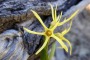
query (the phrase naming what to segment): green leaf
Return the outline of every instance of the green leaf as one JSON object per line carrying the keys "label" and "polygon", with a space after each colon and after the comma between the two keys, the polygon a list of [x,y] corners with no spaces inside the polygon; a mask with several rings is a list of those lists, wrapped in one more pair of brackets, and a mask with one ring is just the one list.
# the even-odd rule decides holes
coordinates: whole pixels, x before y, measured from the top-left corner
{"label": "green leaf", "polygon": [[49,60],[51,60],[54,55],[55,51],[56,45],[54,42],[52,45],[51,51],[49,56]]}

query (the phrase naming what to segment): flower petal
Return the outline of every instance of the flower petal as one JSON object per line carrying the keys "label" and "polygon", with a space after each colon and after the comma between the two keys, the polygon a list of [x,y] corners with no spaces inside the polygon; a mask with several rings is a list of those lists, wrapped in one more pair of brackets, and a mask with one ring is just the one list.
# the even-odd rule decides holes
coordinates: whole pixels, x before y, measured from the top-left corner
{"label": "flower petal", "polygon": [[61,46],[66,50],[64,51],[68,52],[68,47],[62,42],[63,41],[56,36],[54,35],[51,36],[56,39],[59,43],[60,45],[61,43]]}
{"label": "flower petal", "polygon": [[60,15],[58,15],[57,19],[58,20],[56,21],[61,20],[62,15],[62,11]]}
{"label": "flower petal", "polygon": [[34,34],[40,35],[44,35],[44,33],[36,32],[30,30],[24,27],[22,28],[29,33]]}
{"label": "flower petal", "polygon": [[59,26],[60,26],[73,19],[78,12],[80,10],[75,11],[68,19],[67,19],[60,23],[59,22]]}
{"label": "flower petal", "polygon": [[36,55],[42,51],[48,42],[49,38],[50,37],[46,37],[45,41],[39,50],[35,53]]}
{"label": "flower petal", "polygon": [[[57,28],[60,21],[62,15],[60,15],[59,17],[58,15],[57,21],[52,22],[55,24],[51,29],[53,32],[56,28],[56,26]],[[51,25],[53,25],[52,23]],[[62,14],[62,13],[61,12],[61,14]]]}
{"label": "flower petal", "polygon": [[57,23],[50,29],[53,31],[58,27],[59,21],[55,22]]}
{"label": "flower petal", "polygon": [[31,10],[35,16],[40,22],[44,28],[45,29],[47,29],[46,25],[45,25],[40,17],[35,11]]}
{"label": "flower petal", "polygon": [[52,13],[52,17],[53,21],[55,20],[54,17],[55,13],[54,15],[54,10],[52,5],[50,4],[49,4],[51,8]]}
{"label": "flower petal", "polygon": [[70,27],[67,29],[66,29],[60,33],[63,35],[67,34],[70,30],[72,25],[72,20],[70,23]]}
{"label": "flower petal", "polygon": [[57,4],[56,7],[54,11],[54,16],[56,22],[57,20],[56,21],[57,17]]}
{"label": "flower petal", "polygon": [[72,48],[71,44],[68,39],[67,39],[62,36],[60,36],[61,38],[69,44],[70,48],[70,56],[72,53]]}
{"label": "flower petal", "polygon": [[57,36],[61,39],[65,41],[69,44],[70,48],[70,56],[72,53],[72,48],[71,44],[68,39],[64,38],[64,36],[59,33],[55,35]]}

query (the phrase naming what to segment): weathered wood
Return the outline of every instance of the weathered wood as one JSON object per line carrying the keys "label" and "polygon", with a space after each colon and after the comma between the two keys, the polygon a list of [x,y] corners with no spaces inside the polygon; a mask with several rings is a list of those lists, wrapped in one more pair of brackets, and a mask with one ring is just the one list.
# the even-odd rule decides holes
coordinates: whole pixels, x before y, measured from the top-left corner
{"label": "weathered wood", "polygon": [[[79,15],[78,13],[78,16],[74,18],[74,19],[71,31],[66,35],[66,37],[69,41],[70,40],[71,43],[73,48],[72,49],[72,56],[69,56],[69,54],[62,54],[64,55],[63,60],[80,60],[84,59],[85,60],[89,60],[90,58],[90,52],[89,54],[90,50],[90,32],[89,34],[90,30],[90,27],[89,29],[90,25],[90,12],[89,14],[90,10],[88,12],[85,8]],[[54,59],[57,60],[61,60],[59,58],[57,55],[58,59]],[[59,54],[56,54],[60,56],[60,52]]]}
{"label": "weathered wood", "polygon": [[[31,12],[30,10],[32,9],[38,12],[39,14],[42,18],[45,24],[49,27],[49,25],[52,19],[51,20],[51,15],[50,6],[48,4],[49,2],[50,4],[49,0],[41,0],[36,1],[36,0],[35,1],[23,0],[5,0],[5,1],[3,0],[0,5],[1,9],[0,7],[0,32],[4,31],[8,29],[9,29],[9,30],[9,32],[7,31],[1,34],[0,35],[0,40],[2,43],[0,43],[0,45],[2,45],[2,47],[0,47],[1,50],[0,51],[1,56],[0,59],[5,60],[7,57],[8,59],[6,60],[13,60],[15,58],[21,60],[26,60],[30,54],[30,58],[33,54],[34,57],[31,58],[35,58],[34,53],[35,53],[38,48],[42,45],[42,36],[34,35],[30,34],[25,31],[24,32],[21,28],[21,26],[24,26],[30,29],[30,30],[42,32],[43,30],[42,26],[41,25]],[[58,8],[57,11],[58,13],[62,11],[63,11],[63,15],[64,13],[63,17],[71,15],[71,12],[72,14],[75,10],[79,9],[81,10],[80,11],[84,9],[87,4],[90,3],[90,1],[88,0],[55,0],[57,1],[53,0],[50,0],[50,1],[54,1],[50,3],[52,4],[55,8],[55,4],[57,4]],[[83,3],[85,2],[84,6],[83,4],[83,9],[80,9],[80,6],[82,5],[82,1]],[[7,49],[3,52],[7,51],[5,52],[7,53],[3,53],[3,56],[1,53],[3,49]],[[13,50],[14,51],[7,50],[9,48]],[[14,44],[13,40],[14,41],[15,41],[16,44]],[[12,30],[10,30],[10,29],[14,29],[14,31]],[[6,44],[8,45],[6,45],[2,44],[5,43]],[[17,48],[15,45],[19,46]],[[7,37],[10,39],[10,40],[7,39]],[[12,46],[14,46],[16,47],[11,48],[13,47]],[[21,59],[23,58],[25,57],[25,59]],[[17,52],[20,51],[20,53]],[[10,54],[10,55],[7,54],[11,53]],[[6,46],[9,45],[11,46]],[[18,49],[20,48],[21,50]],[[58,28],[57,30],[59,30]],[[6,41],[8,40],[8,42]],[[23,53],[23,57],[22,55]],[[67,13],[68,12],[70,13]],[[15,49],[17,50],[14,50]]]}
{"label": "weathered wood", "polygon": [[[33,13],[32,15],[31,10],[32,9],[36,11],[41,15],[45,15],[44,16],[46,15],[47,16],[51,14],[50,10],[50,6],[47,4],[51,3],[47,1],[47,3],[43,2],[44,1],[42,0],[42,2],[40,1],[33,1],[25,0],[27,1],[19,0],[21,1],[16,0],[12,0],[14,1],[10,0],[11,1],[6,0],[7,1],[2,1],[2,3],[0,5],[0,32],[5,31],[3,30],[9,29],[14,27],[14,24],[19,23],[24,21],[29,20],[33,17]],[[65,12],[66,11],[71,7],[74,5],[78,4],[80,1],[81,0],[73,0],[67,1],[69,0],[64,1],[62,0],[58,0],[54,2],[51,2],[54,7],[55,7],[55,4],[57,4],[59,13],[61,11]]]}

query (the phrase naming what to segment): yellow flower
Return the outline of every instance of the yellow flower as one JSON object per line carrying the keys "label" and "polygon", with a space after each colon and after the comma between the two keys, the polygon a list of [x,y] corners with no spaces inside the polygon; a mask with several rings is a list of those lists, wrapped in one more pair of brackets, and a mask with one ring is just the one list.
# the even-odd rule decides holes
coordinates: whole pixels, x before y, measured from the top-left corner
{"label": "yellow flower", "polygon": [[67,42],[69,44],[70,48],[70,56],[72,53],[72,48],[71,44],[68,39],[67,39],[63,36],[68,33],[70,31],[72,24],[72,20],[70,23],[70,27],[67,29],[66,29],[60,33],[56,33],[56,36],[62,40]]}
{"label": "yellow flower", "polygon": [[50,37],[52,37],[56,39],[61,45],[62,47],[66,49],[67,52],[68,50],[68,49],[66,45],[61,41],[63,40],[60,40],[56,35],[55,37],[54,31],[58,25],[59,23],[59,19],[54,27],[53,25],[52,28],[47,28],[40,17],[35,11],[31,10],[36,17],[40,22],[44,28],[44,32],[36,32],[29,30],[28,29],[24,27],[24,31],[25,30],[30,33],[34,34],[43,35],[45,36],[45,41],[41,48],[35,53],[37,54],[42,51],[42,50],[46,45],[50,39]]}
{"label": "yellow flower", "polygon": [[[48,29],[46,26],[43,22],[39,15],[35,12],[36,11],[31,10],[35,16],[39,21],[43,27],[44,28],[44,32],[38,32],[32,31],[24,27],[23,26],[24,31],[25,29],[28,33],[41,35],[45,36],[45,41],[41,47],[35,54],[37,54],[42,51],[45,46],[46,46],[50,39],[50,38],[54,38],[55,39],[61,44],[62,48],[64,48],[67,53],[68,51],[68,47],[64,44],[62,40],[66,40],[64,41],[68,42],[69,46],[70,44],[70,42],[66,39],[63,37],[68,31],[68,29],[65,30],[61,33],[57,32],[59,33],[54,33],[54,31],[57,27],[62,25],[70,20],[71,20],[72,17],[71,15],[71,18],[68,19],[62,22],[60,22],[60,17],[61,19],[62,13],[61,14],[60,16],[59,14],[58,18],[56,12],[57,6],[55,10],[53,9],[52,5],[50,5],[51,7],[52,13],[52,17],[53,21],[51,23],[50,27]],[[74,15],[75,17],[75,14]],[[54,23],[55,23],[55,24],[54,25]],[[70,30],[70,29],[69,28],[69,30]]]}
{"label": "yellow flower", "polygon": [[[52,24],[56,23],[58,19],[61,19],[62,15],[62,11],[61,14],[57,17],[56,9],[57,11],[57,5],[55,9],[53,7],[50,3],[49,5],[51,6],[52,16],[52,20],[53,18]],[[77,11],[76,11],[67,19],[65,18],[63,22],[59,22],[58,26],[60,26],[68,22],[68,21],[72,20],[79,11],[78,9]]]}
{"label": "yellow flower", "polygon": [[[69,44],[70,48],[70,56],[72,53],[72,47],[68,39],[67,39],[63,36],[68,33],[70,31],[72,24],[72,20],[70,23],[70,27],[67,29],[66,29],[60,33],[59,31],[59,33],[55,33],[56,36],[60,39],[65,41]],[[59,16],[57,17],[56,11],[57,9],[57,5],[55,9],[55,11],[53,8],[51,4],[49,4],[51,7],[52,12],[52,16],[53,22],[52,20],[52,25],[56,25],[54,24],[56,23]],[[59,22],[58,26],[60,26],[64,24],[73,19],[78,12],[80,10],[78,10],[72,14],[68,19],[64,18],[66,19],[62,22]],[[62,11],[60,17],[61,20],[62,15]],[[62,46],[62,48],[63,48],[63,47]]]}

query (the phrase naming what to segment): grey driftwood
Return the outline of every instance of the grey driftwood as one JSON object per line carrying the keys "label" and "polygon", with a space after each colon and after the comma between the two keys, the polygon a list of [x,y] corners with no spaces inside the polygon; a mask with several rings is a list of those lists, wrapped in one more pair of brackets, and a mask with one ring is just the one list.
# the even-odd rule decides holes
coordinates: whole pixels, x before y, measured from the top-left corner
{"label": "grey driftwood", "polygon": [[[30,30],[42,32],[43,30],[43,29],[39,22],[38,21],[31,12],[30,10],[32,9],[38,12],[38,13],[42,18],[45,24],[49,27],[50,23],[52,19],[51,18],[51,13],[50,6],[47,4],[51,3],[55,8],[55,4],[57,4],[58,8],[57,10],[58,14],[62,11],[63,11],[63,17],[67,17],[69,16],[78,9],[80,9],[81,12],[90,2],[89,0],[49,0],[51,1],[47,0],[0,0],[0,33],[1,31],[0,38],[0,60],[27,60],[29,56],[29,59],[33,60],[35,57],[34,53],[36,52],[38,48],[42,45],[42,41],[43,37],[42,36],[34,35],[28,33],[22,29],[22,26],[29,28]],[[82,9],[79,8],[82,6]]]}

